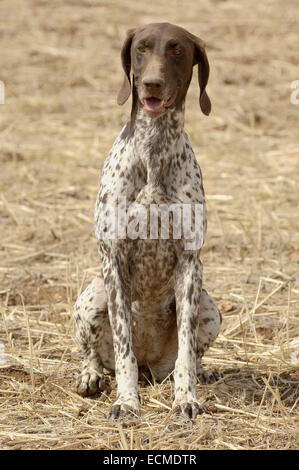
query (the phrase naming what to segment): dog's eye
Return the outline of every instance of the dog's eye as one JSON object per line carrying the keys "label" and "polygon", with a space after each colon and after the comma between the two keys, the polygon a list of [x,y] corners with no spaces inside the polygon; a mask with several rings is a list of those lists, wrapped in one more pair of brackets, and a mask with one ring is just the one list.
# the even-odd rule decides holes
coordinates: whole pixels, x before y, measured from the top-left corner
{"label": "dog's eye", "polygon": [[139,43],[136,48],[137,50],[140,54],[144,54],[148,52],[150,49],[150,43],[147,41],[143,41]]}
{"label": "dog's eye", "polygon": [[183,52],[182,47],[181,49],[180,45],[175,43],[176,44],[171,44],[169,50],[170,54],[173,55],[177,56],[182,54]]}

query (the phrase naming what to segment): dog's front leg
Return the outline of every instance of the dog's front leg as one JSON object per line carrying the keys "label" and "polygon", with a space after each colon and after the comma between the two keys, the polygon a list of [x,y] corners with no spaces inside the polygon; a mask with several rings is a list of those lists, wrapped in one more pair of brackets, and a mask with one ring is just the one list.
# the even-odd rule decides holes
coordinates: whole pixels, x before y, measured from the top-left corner
{"label": "dog's front leg", "polygon": [[116,400],[109,413],[108,418],[114,420],[120,419],[127,415],[139,415],[139,409],[138,372],[137,362],[132,349],[131,318],[131,297],[130,280],[128,272],[126,256],[119,254],[114,254],[109,257],[108,263],[103,263],[110,267],[107,269],[103,268],[103,273],[107,297],[109,318],[113,336],[113,342],[115,358],[115,373],[118,387]]}
{"label": "dog's front leg", "polygon": [[179,256],[176,274],[175,292],[178,335],[178,354],[175,366],[174,374],[175,386],[175,394],[173,406],[175,413],[182,414],[188,418],[194,418],[205,410],[203,406],[198,402],[196,394],[196,364],[197,334],[199,319],[199,314],[200,298],[202,287],[202,267],[199,255],[199,251],[185,251]]}

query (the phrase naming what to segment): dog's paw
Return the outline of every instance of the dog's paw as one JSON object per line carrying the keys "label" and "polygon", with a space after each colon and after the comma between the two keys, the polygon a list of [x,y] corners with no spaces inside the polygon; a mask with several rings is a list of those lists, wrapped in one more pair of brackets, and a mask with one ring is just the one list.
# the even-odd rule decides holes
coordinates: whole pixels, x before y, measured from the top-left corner
{"label": "dog's paw", "polygon": [[204,370],[202,367],[199,372],[198,371],[197,376],[199,380],[202,384],[213,384],[217,382],[224,377],[223,376],[219,371],[214,371]]}
{"label": "dog's paw", "polygon": [[178,416],[182,416],[185,418],[190,419],[194,419],[200,414],[204,413],[206,411],[205,407],[199,402],[194,400],[193,401],[189,401],[178,403],[175,402],[173,406],[173,410],[175,415]]}
{"label": "dog's paw", "polygon": [[124,403],[119,398],[112,406],[110,410],[108,415],[108,419],[112,421],[124,420],[125,418],[129,418],[134,419],[139,418],[140,415],[139,400],[134,400],[130,399]]}
{"label": "dog's paw", "polygon": [[109,388],[106,383],[102,374],[90,369],[83,371],[81,375],[78,377],[75,388],[77,393],[82,396],[85,397],[97,394],[105,391],[109,392]]}

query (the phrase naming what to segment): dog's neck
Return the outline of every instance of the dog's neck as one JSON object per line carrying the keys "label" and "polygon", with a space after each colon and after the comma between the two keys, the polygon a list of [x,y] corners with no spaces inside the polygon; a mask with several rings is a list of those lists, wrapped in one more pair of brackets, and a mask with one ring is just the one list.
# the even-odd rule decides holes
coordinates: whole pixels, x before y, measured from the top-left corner
{"label": "dog's neck", "polygon": [[146,114],[142,106],[139,104],[136,114],[132,139],[136,154],[137,154],[147,171],[147,183],[156,186],[160,186],[163,180],[163,176],[167,174],[169,170],[171,161],[175,155],[182,152],[183,148],[184,109],[184,101],[181,105],[173,109],[168,109],[166,113],[158,117],[153,118]]}

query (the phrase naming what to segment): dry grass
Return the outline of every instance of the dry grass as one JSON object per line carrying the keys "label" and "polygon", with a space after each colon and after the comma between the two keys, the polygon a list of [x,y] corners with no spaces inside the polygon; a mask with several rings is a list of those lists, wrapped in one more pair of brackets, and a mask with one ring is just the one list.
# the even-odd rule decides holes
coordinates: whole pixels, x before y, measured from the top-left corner
{"label": "dry grass", "polygon": [[[6,355],[0,363],[0,447],[6,449],[284,449],[298,447],[298,266],[299,258],[298,215],[298,107],[290,103],[290,83],[298,78],[298,8],[292,0],[278,1],[188,0],[165,2],[154,0],[150,2],[83,0],[26,0],[2,0],[0,6],[1,65],[0,78],[6,84],[6,104],[0,107],[1,170],[0,181],[1,254],[0,273],[1,322],[0,341],[4,343]],[[186,127],[203,172],[208,206],[208,238],[203,254],[205,285],[218,302],[224,317],[222,333],[205,359],[206,365],[224,372],[224,382],[209,386],[198,386],[198,394],[211,411],[190,423],[174,419],[171,413],[173,382],[143,386],[142,420],[122,425],[108,422],[105,417],[115,394],[115,380],[111,378],[112,394],[85,400],[72,392],[81,359],[73,337],[72,306],[78,294],[99,269],[93,226],[93,211],[101,165],[122,125],[128,117],[130,106],[117,107],[115,98],[122,79],[119,52],[127,28],[161,19],[179,24],[206,39],[212,72],[208,89],[213,105],[213,114],[207,119],[199,111],[196,78],[192,82],[187,102]]]}

